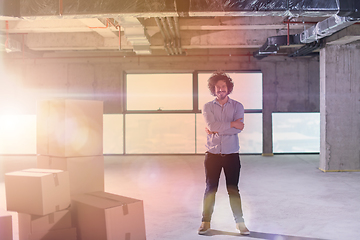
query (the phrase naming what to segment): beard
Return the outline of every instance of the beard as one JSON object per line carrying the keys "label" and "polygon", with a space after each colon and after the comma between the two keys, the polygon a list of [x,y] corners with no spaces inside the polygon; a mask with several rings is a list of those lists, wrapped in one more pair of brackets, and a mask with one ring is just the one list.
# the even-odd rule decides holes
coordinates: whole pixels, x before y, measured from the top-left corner
{"label": "beard", "polygon": [[216,94],[216,95],[219,100],[223,100],[227,97],[228,93],[224,91],[218,91]]}

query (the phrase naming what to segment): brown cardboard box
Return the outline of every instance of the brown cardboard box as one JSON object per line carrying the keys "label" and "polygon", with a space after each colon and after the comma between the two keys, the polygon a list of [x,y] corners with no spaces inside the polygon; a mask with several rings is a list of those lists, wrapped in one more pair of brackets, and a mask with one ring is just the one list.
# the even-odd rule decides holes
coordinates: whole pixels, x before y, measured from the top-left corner
{"label": "brown cardboard box", "polygon": [[0,239],[3,240],[12,240],[13,238],[12,219],[12,215],[9,213],[1,209],[0,210]]}
{"label": "brown cardboard box", "polygon": [[[41,232],[40,233],[36,232],[32,233],[29,237],[30,238],[24,240],[77,240],[77,229],[75,228],[68,228],[66,229],[60,229],[48,231],[45,235]],[[21,239],[19,240],[23,240],[25,239]]]}
{"label": "brown cardboard box", "polygon": [[69,210],[63,210],[61,211],[55,212],[44,216],[40,216],[27,214],[23,213],[18,213],[19,236],[19,240],[27,240],[35,237],[38,239],[43,239],[47,235],[49,231],[72,228],[72,223],[71,214]]}
{"label": "brown cardboard box", "polygon": [[60,99],[58,100],[45,100],[37,102],[37,154],[64,157],[90,156],[103,155],[103,102],[99,101],[77,100],[70,100]]}
{"label": "brown cardboard box", "polygon": [[58,169],[70,172],[69,173],[70,189],[70,195],[76,195],[89,192],[100,191],[104,191],[104,159],[103,155],[101,156],[75,157],[70,158],[62,157],[58,157],[38,155],[37,158],[37,168],[54,169]]}
{"label": "brown cardboard box", "polygon": [[69,173],[61,170],[47,169],[38,169],[34,168],[25,170],[7,173],[5,175],[5,186],[6,194],[7,210],[36,215],[45,215],[68,208],[70,204],[70,201]]}
{"label": "brown cardboard box", "polygon": [[104,192],[95,192],[74,196],[72,198],[72,206],[77,219],[78,236],[79,240],[146,240],[143,201],[135,199]]}

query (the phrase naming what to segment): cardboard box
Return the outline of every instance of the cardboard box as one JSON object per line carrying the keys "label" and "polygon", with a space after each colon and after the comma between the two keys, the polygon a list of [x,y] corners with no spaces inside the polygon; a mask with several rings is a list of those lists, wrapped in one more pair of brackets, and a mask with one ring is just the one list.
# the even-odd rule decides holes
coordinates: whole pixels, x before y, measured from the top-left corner
{"label": "cardboard box", "polygon": [[36,235],[38,239],[41,239],[47,235],[49,231],[61,229],[65,229],[72,228],[72,223],[71,214],[69,210],[63,210],[61,211],[55,212],[48,215],[42,216],[33,215],[22,213],[18,213],[19,236],[19,240],[26,240],[30,239],[32,235]]}
{"label": "cardboard box", "polygon": [[104,192],[95,192],[74,196],[72,198],[72,207],[76,216],[76,225],[78,229],[78,236],[79,240],[146,240],[143,201],[135,199]]}
{"label": "cardboard box", "polygon": [[99,191],[104,191],[104,156],[75,157],[71,158],[59,157],[37,155],[37,168],[54,169],[58,169],[63,170],[69,172],[70,192],[71,196],[80,194],[85,193]]}
{"label": "cardboard box", "polygon": [[18,239],[21,240],[77,240],[77,229],[75,228],[69,228],[67,229],[63,229],[53,230],[49,231],[45,234],[41,232],[40,233],[36,232],[35,232],[30,235],[29,235],[28,239]]}
{"label": "cardboard box", "polygon": [[90,156],[103,155],[103,102],[99,101],[77,100],[72,100],[60,99],[58,100],[45,100],[37,102],[37,154],[53,156],[66,157]]}
{"label": "cardboard box", "polygon": [[7,210],[36,215],[45,215],[68,208],[71,202],[70,197],[69,177],[69,173],[61,170],[47,169],[38,169],[34,168],[25,170],[7,173],[5,175],[5,188],[6,194]]}
{"label": "cardboard box", "polygon": [[13,238],[12,218],[12,215],[4,210],[1,210],[0,208],[0,239],[3,240],[12,240]]}

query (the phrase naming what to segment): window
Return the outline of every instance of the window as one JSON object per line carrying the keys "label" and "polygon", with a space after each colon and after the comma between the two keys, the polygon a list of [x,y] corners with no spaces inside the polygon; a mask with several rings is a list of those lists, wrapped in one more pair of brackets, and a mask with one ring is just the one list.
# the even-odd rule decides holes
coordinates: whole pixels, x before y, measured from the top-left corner
{"label": "window", "polygon": [[195,119],[194,114],[126,114],[126,153],[132,154],[161,153],[195,153]]}
{"label": "window", "polygon": [[[207,80],[211,73],[198,73],[198,99],[194,94],[193,73],[178,73],[174,74],[166,73],[162,74],[127,74],[125,91],[126,97],[126,111],[122,114],[104,114],[103,123],[104,154],[183,154],[204,153],[206,137],[204,120],[202,114],[197,109],[193,109],[194,101],[198,100],[199,110],[207,102],[214,99],[207,87]],[[234,90],[230,97],[243,103],[245,110],[245,128],[239,136],[240,140],[240,153],[262,153],[262,73],[246,73],[236,72],[230,74],[235,84]],[[36,154],[36,115],[12,117],[0,116],[0,154]]]}
{"label": "window", "polygon": [[123,148],[123,114],[104,114],[103,117],[103,153],[106,154],[122,154],[124,153]]}
{"label": "window", "polygon": [[127,110],[153,110],[157,111],[166,110],[192,110],[193,106],[193,93],[192,74],[186,73],[184,74],[128,74],[126,82]]}
{"label": "window", "polygon": [[273,153],[318,153],[320,150],[320,113],[272,113],[273,129]]}
{"label": "window", "polygon": [[18,114],[10,115],[4,115],[0,114],[0,154],[36,154],[36,115],[22,115]]}

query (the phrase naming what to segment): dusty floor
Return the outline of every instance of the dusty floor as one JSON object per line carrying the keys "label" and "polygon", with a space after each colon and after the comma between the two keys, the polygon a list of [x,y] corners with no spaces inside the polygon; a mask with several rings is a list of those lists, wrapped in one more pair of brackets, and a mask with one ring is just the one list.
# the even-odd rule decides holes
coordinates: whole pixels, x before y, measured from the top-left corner
{"label": "dusty floor", "polygon": [[[360,172],[339,172],[323,173],[318,168],[319,155],[278,155],[271,157],[265,157],[258,155],[247,155],[241,156],[242,169],[241,170],[240,185],[245,221],[251,232],[250,236],[240,236],[236,229],[225,188],[223,174],[217,196],[211,231],[205,236],[197,235],[197,229],[200,224],[204,182],[203,155],[191,156],[105,156],[105,191],[144,200],[145,217],[147,240],[161,240],[184,239],[188,240],[203,239],[219,240],[236,239],[307,240],[311,239],[342,240],[353,240],[360,239]],[[0,208],[6,209],[5,192],[3,178],[4,172],[8,172],[32,167],[36,167],[36,156],[0,156]],[[14,240],[18,239],[16,226],[14,232]],[[12,212],[15,223],[18,215]]]}

